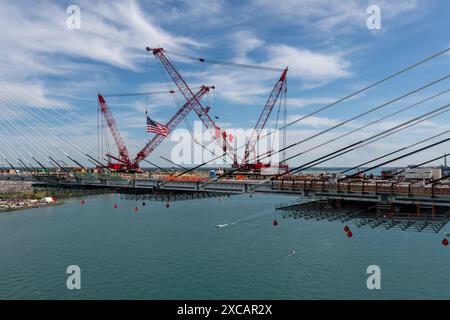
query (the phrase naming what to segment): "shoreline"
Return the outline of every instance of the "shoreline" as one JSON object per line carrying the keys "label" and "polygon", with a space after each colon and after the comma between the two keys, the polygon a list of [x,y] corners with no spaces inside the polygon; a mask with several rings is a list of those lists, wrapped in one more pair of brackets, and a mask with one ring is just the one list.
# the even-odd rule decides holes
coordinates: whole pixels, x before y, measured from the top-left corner
{"label": "shoreline", "polygon": [[5,213],[13,212],[18,211],[29,209],[33,209],[50,207],[57,206],[64,204],[63,200],[58,202],[45,204],[46,203],[41,203],[34,205],[17,207],[7,208],[0,208],[0,214]]}
{"label": "shoreline", "polygon": [[[0,215],[5,213],[19,211],[29,209],[34,209],[50,207],[57,206],[65,204],[64,200],[71,199],[75,199],[80,197],[84,197],[90,195],[109,194],[107,193],[82,194],[78,192],[71,192],[67,193],[63,192],[51,192],[43,193],[38,197],[36,197],[36,191],[29,193],[23,193],[21,192],[4,194],[0,193],[0,202],[3,202],[3,204],[0,208]],[[55,199],[54,202],[43,202],[43,198],[48,197]],[[31,200],[38,201],[36,202],[31,202]]]}

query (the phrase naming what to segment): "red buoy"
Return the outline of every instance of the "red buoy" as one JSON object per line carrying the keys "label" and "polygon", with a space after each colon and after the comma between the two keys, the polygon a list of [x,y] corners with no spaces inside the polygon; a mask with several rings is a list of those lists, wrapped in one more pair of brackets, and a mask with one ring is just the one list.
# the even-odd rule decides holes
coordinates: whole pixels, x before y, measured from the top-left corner
{"label": "red buoy", "polygon": [[353,237],[351,236],[353,235],[351,231],[349,230],[347,233],[348,238],[349,237]]}
{"label": "red buoy", "polygon": [[448,246],[449,242],[445,237],[442,241],[442,243],[444,246]]}
{"label": "red buoy", "polygon": [[114,203],[113,209],[114,208],[115,210],[118,206],[117,203]]}
{"label": "red buoy", "polygon": [[350,229],[347,225],[346,227],[345,225],[344,230],[346,233],[350,231]]}
{"label": "red buoy", "polygon": [[134,212],[138,212],[138,210],[139,210],[137,206],[134,208]]}
{"label": "red buoy", "polygon": [[277,220],[273,220],[272,224],[274,225],[272,226],[277,226],[278,224]]}
{"label": "red buoy", "polygon": [[170,204],[168,203],[166,203],[166,208],[169,208],[170,206]]}
{"label": "red buoy", "polygon": [[82,206],[83,205],[85,204],[85,200],[83,198],[81,201]]}

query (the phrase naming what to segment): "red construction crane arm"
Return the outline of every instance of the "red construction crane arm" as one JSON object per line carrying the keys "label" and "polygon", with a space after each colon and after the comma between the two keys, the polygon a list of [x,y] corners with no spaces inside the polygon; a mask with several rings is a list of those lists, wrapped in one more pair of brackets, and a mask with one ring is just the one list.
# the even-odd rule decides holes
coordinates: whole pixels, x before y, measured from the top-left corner
{"label": "red construction crane arm", "polygon": [[[198,99],[195,96],[187,84],[178,72],[165,55],[163,48],[156,48],[152,49],[147,46],[147,51],[152,52],[160,61],[176,85],[187,101],[187,102],[194,110],[215,140],[223,149],[224,153],[227,153],[233,160],[235,164],[237,161],[236,156],[233,151],[233,147],[228,142],[226,138],[226,134],[218,127],[205,110]],[[220,135],[215,134],[219,131]]]}
{"label": "red construction crane arm", "polygon": [[266,123],[280,94],[282,90],[286,83],[286,76],[288,69],[286,68],[282,73],[279,79],[275,85],[258,120],[246,146],[243,160],[243,164],[248,164],[249,160],[250,153],[254,151],[255,146]]}
{"label": "red construction crane arm", "polygon": [[120,134],[113,116],[109,108],[108,107],[106,102],[102,95],[98,94],[98,99],[100,110],[102,113],[114,139],[116,145],[119,153],[119,157],[123,163],[130,164],[130,162],[128,150]]}
{"label": "red construction crane arm", "polygon": [[[164,140],[166,136],[160,134],[156,134],[143,148],[136,156],[133,162],[136,166],[144,159]],[[186,102],[174,116],[167,122],[166,126],[168,129],[168,134],[170,134],[186,116],[192,109],[192,103]],[[203,85],[200,89],[195,95],[195,99],[199,101],[210,89],[215,87],[208,87]]]}

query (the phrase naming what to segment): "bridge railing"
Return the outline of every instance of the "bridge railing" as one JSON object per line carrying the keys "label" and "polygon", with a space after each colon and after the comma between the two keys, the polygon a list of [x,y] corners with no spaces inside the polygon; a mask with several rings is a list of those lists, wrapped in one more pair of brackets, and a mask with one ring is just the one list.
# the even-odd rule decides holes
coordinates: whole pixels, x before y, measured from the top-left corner
{"label": "bridge railing", "polygon": [[354,181],[346,181],[342,182],[321,180],[277,180],[272,182],[272,188],[284,190],[308,190],[334,192],[359,193],[391,194],[413,196],[433,196],[437,195],[444,196],[450,196],[450,185],[424,185],[421,183],[415,183],[388,181],[366,181],[362,180]]}

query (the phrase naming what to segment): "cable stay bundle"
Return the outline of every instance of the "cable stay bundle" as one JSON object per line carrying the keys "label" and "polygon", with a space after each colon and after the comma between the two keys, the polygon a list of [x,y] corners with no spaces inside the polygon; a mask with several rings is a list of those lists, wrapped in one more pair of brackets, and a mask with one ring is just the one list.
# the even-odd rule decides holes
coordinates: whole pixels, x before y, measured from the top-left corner
{"label": "cable stay bundle", "polygon": [[[428,83],[422,86],[381,104],[346,120],[340,122],[330,127],[308,137],[293,143],[287,146],[269,154],[264,154],[260,156],[260,159],[264,159],[276,154],[292,148],[318,137],[362,117],[386,107],[391,104],[407,97],[424,89],[432,86],[449,78],[450,74],[439,79]],[[335,141],[343,137],[361,130],[369,126],[386,119],[386,116],[378,119],[344,134],[336,138],[330,140],[290,157],[284,159],[284,161],[290,160],[296,157],[313,150]],[[447,92],[449,90],[446,90],[427,98],[393,113],[392,115],[402,112],[439,96]],[[241,167],[234,169],[227,173],[227,175],[231,174],[242,169],[243,165]],[[442,109],[446,108],[445,105]],[[428,113],[424,115],[425,117]]]}
{"label": "cable stay bundle", "polygon": [[359,172],[341,179],[338,181],[340,181],[351,178],[363,173],[371,171],[375,169],[404,158],[423,151],[441,144],[450,141],[450,137],[446,138],[434,143],[408,153],[389,160],[383,162],[365,169]]}
{"label": "cable stay bundle", "polygon": [[[260,139],[264,138],[286,128],[302,121],[334,106],[340,103],[356,96],[377,86],[395,78],[429,61],[445,54],[450,51],[450,48],[446,48],[412,64],[401,69],[385,77],[347,95],[306,115],[298,118],[275,130],[269,131],[267,134],[260,136]],[[397,98],[389,103],[392,103],[412,94],[431,86],[439,82],[446,80],[450,75],[447,75],[422,87]],[[177,176],[181,176],[219,159],[223,155],[219,155],[192,168],[184,172],[179,173]],[[291,145],[277,151],[275,152],[283,152],[293,146]],[[383,107],[383,105],[378,107],[379,109]],[[308,140],[313,139],[308,137]],[[235,150],[241,149],[240,147]],[[361,118],[364,115],[360,115]]]}
{"label": "cable stay bundle", "polygon": [[[416,165],[410,166],[407,167],[410,169],[412,169],[420,167],[426,164],[432,163],[433,162],[447,157],[449,155],[447,154],[443,154],[445,155],[441,156],[425,161],[420,163]],[[394,173],[393,172],[393,176],[399,175],[400,174],[406,171],[406,169],[403,169],[398,171]]]}
{"label": "cable stay bundle", "polygon": [[[363,147],[406,129],[412,126],[423,122],[428,120],[441,114],[442,110],[446,112],[450,111],[450,104],[447,104],[431,111],[392,127],[362,140],[360,140],[347,146],[330,153],[326,155],[309,162],[306,164],[291,169],[287,172],[274,177],[279,177],[286,174],[291,173],[295,173],[305,169],[305,166],[312,164],[316,165],[335,158],[349,152]],[[301,152],[290,157],[289,159],[292,159],[302,154]],[[324,160],[319,163],[315,163],[319,160]],[[424,140],[427,141],[432,138]],[[443,134],[448,133],[445,131]]]}
{"label": "cable stay bundle", "polygon": [[[15,167],[13,162],[31,172],[36,165],[46,170],[47,164],[58,166],[62,170],[67,170],[67,164],[60,158],[67,158],[77,166],[86,170],[80,158],[100,167],[106,167],[100,150],[90,150],[92,145],[88,144],[80,139],[87,134],[76,127],[83,123],[91,122],[70,110],[64,110],[52,109],[51,112],[42,107],[28,108],[24,104],[0,93],[0,103],[5,107],[0,112],[0,116],[7,125],[2,127],[3,135],[0,140],[4,148],[0,155],[11,168]],[[300,117],[273,130],[263,135],[257,137],[261,139],[287,128],[396,77],[450,51],[449,47],[372,83],[310,113]],[[359,141],[314,160],[310,164],[317,164],[317,161],[326,161],[356,149],[362,147],[448,111],[448,104],[370,137]],[[415,89],[312,135],[275,151],[271,150],[260,156],[259,160],[269,158],[275,154],[283,152],[345,125],[391,104],[448,79],[450,74]],[[289,160],[387,119],[446,93],[450,90],[448,89],[354,129],[339,136],[283,160]],[[240,68],[279,72],[285,69],[202,58],[177,54],[186,58],[200,62]],[[152,94],[175,94],[174,90],[165,91],[120,93],[104,95],[110,97],[141,96]],[[177,175],[180,176],[197,169],[230,153],[230,147],[224,145],[223,153],[193,168],[187,169]],[[185,95],[188,99],[186,103],[191,104],[199,115],[208,116],[199,102],[197,97],[191,92],[193,96]],[[409,145],[398,150],[367,162],[370,163],[425,142],[447,133],[447,131],[434,136]],[[24,95],[37,94],[14,85],[8,84],[7,86]],[[176,81],[177,87],[191,91],[189,87],[183,85],[184,80],[180,76]],[[294,168],[283,174],[296,172],[307,164]],[[137,157],[138,161],[145,161],[155,166],[142,155]],[[165,69],[170,70],[170,63],[162,59]],[[8,118],[18,114],[17,120],[12,121]],[[239,170],[243,166],[237,166],[232,172]],[[105,147],[110,148],[107,137]],[[280,108],[276,116],[279,120]],[[83,121],[76,121],[74,117],[78,118]],[[281,176],[276,174],[271,179]],[[18,126],[18,121],[24,126]],[[56,122],[62,126],[55,126]],[[60,117],[54,116],[59,113]]]}
{"label": "cable stay bundle", "polygon": [[[416,125],[433,117],[440,115],[443,111],[446,112],[450,111],[450,104],[447,104],[431,111],[392,127],[362,140],[358,141],[339,149],[301,165],[290,169],[286,172],[274,175],[267,179],[263,180],[256,185],[256,187],[267,183],[286,175],[309,169],[323,163],[341,156],[372,143],[415,125]],[[444,133],[437,135],[423,141],[421,142],[427,141],[438,136],[448,133],[449,132],[444,132]],[[286,159],[290,160],[302,154],[301,152]],[[212,181],[208,181],[206,184],[210,183]],[[417,143],[413,145],[419,144]]]}
{"label": "cable stay bundle", "polygon": [[[85,169],[83,165],[78,161],[76,160],[47,137],[42,135],[37,129],[40,128],[51,134],[52,137],[56,137],[65,143],[75,147],[75,145],[65,138],[61,138],[61,134],[56,133],[54,129],[50,128],[51,123],[47,119],[42,117],[30,108],[27,108],[22,104],[5,97],[1,96],[1,98],[6,108],[11,114],[15,114],[16,110],[20,110],[22,116],[17,119],[25,126],[20,129],[15,125],[16,130],[21,130],[24,135],[30,135],[28,130],[27,131],[22,128],[27,128],[38,136],[44,141],[46,142],[68,158],[78,166]],[[48,118],[52,118],[56,121],[61,121],[46,110],[43,111]],[[56,164],[61,168],[63,167],[58,163],[64,161],[56,161],[53,157],[49,160],[52,165]],[[75,126],[66,126],[70,130],[74,130]],[[34,145],[37,147],[42,149],[42,143]],[[82,151],[79,147],[76,151]],[[29,142],[33,143],[32,137]],[[37,109],[44,110],[41,108],[35,108]],[[86,156],[86,152],[84,152],[84,156]],[[20,91],[20,89],[14,88],[15,89]],[[43,124],[48,122],[48,125]],[[67,125],[67,122],[62,124]],[[24,121],[25,118],[28,122]],[[44,149],[48,149],[48,146]]]}

